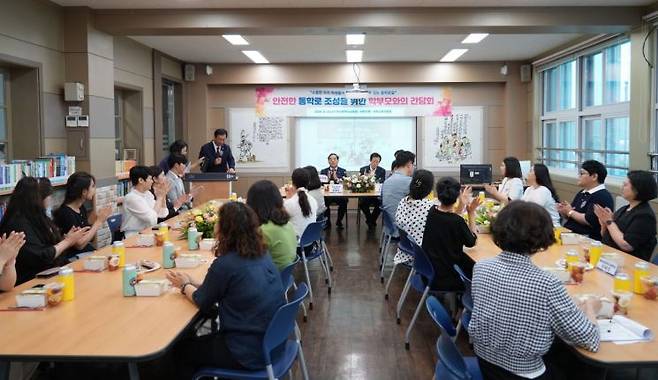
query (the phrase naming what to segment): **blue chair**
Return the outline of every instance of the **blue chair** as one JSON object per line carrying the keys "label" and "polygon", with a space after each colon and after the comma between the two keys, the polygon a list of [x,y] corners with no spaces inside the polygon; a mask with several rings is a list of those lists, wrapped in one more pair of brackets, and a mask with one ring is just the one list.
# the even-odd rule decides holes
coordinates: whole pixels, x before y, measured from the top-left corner
{"label": "blue chair", "polygon": [[[307,284],[301,283],[294,295],[292,301],[280,307],[274,315],[268,326],[263,339],[263,352],[266,364],[264,369],[255,371],[223,369],[207,367],[202,368],[194,374],[193,379],[198,380],[204,378],[255,379],[266,379],[273,380],[283,378],[291,369],[297,357],[304,372],[305,364],[301,343],[298,336],[293,339],[288,339],[295,330],[295,322],[300,303],[309,294]],[[273,362],[271,356],[272,350],[285,342],[285,352],[278,361]],[[304,373],[305,380],[309,377]]]}
{"label": "blue chair", "polygon": [[121,234],[120,230],[122,222],[122,214],[116,214],[111,216],[107,219],[107,223],[111,234],[111,238],[112,242],[119,240],[122,240]]}
{"label": "blue chair", "polygon": [[448,379],[449,380],[481,380],[483,379],[478,362],[476,357],[463,357],[450,337],[446,334],[441,334],[438,339],[436,346],[438,352],[439,360],[436,366],[435,379],[440,380]]}
{"label": "blue chair", "polygon": [[[310,223],[303,232],[298,245],[298,252],[302,257],[305,272],[306,280],[308,284],[310,301],[309,304],[309,309],[313,310],[313,294],[308,267],[308,262],[312,260],[319,259],[325,275],[325,283],[328,284],[328,294],[331,294],[332,280],[329,265],[329,253],[322,234],[325,223],[325,221],[316,222]],[[307,257],[305,247],[312,247],[312,249]]]}
{"label": "blue chair", "polygon": [[399,241],[399,237],[398,228],[394,222],[394,218],[385,210],[381,207],[381,211],[383,222],[383,229],[382,242],[380,254],[380,281],[383,285],[384,281],[384,272],[388,256],[388,251],[392,241]]}
{"label": "blue chair", "polygon": [[651,263],[655,265],[658,265],[658,254],[654,254],[652,258],[651,259]]}
{"label": "blue chair", "polygon": [[428,312],[437,325],[440,327],[442,335],[444,332],[451,338],[455,341],[457,332],[455,328],[452,323],[451,318],[448,313],[440,302],[437,298],[433,296],[429,296],[425,302]]}
{"label": "blue chair", "polygon": [[472,281],[463,271],[462,268],[455,264],[453,268],[458,274],[464,285],[465,289],[464,293],[462,295],[461,299],[463,307],[457,328],[457,335],[463,326],[467,331],[471,316],[473,309],[473,301],[471,293]]}
{"label": "blue chair", "polygon": [[[414,326],[424,302],[431,290],[431,286],[435,275],[434,269],[426,254],[420,246],[412,242],[414,249],[414,256],[413,275],[410,280],[406,283],[401,297],[405,298],[410,288],[413,288],[417,291],[423,293],[417,306],[411,321],[405,333],[405,348],[409,349],[410,334]],[[432,293],[441,294],[447,294],[454,295],[454,292],[448,291],[432,290]],[[398,324],[400,319],[401,304],[397,316]]]}
{"label": "blue chair", "polygon": [[[288,301],[288,293],[291,287],[297,290],[298,288],[294,281],[293,271],[296,266],[300,261],[299,256],[297,256],[294,261],[283,269],[280,273],[281,278],[282,282],[284,288],[286,301]],[[307,313],[305,305],[302,300],[301,305],[303,312],[303,321],[307,323]]]}
{"label": "blue chair", "polygon": [[[400,240],[398,243],[398,249],[404,253],[408,254],[413,256],[413,247],[410,240],[405,232],[401,229],[399,229]],[[395,263],[387,281],[385,289],[385,300],[389,300],[389,289],[394,275],[398,266],[401,265],[405,266],[411,269],[413,265],[410,263]]]}

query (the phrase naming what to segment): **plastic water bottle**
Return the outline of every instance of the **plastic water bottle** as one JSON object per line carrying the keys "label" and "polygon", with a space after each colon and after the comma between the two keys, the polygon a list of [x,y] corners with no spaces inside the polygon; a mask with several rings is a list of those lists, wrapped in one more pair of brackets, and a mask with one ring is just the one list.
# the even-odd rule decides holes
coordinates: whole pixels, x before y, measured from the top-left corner
{"label": "plastic water bottle", "polygon": [[198,235],[198,232],[195,225],[192,225],[188,230],[187,236],[188,244],[188,249],[191,250],[198,250],[199,248],[197,239]]}

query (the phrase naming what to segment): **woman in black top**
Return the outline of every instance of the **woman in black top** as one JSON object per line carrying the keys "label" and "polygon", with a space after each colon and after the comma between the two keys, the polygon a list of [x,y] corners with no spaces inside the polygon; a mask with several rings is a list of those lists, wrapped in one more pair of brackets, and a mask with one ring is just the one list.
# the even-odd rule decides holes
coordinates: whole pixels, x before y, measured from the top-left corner
{"label": "woman in black top", "polygon": [[621,189],[622,197],[630,203],[613,213],[609,208],[604,208],[598,205],[594,205],[594,211],[599,220],[601,227],[602,242],[644,260],[649,260],[656,244],[656,217],[648,202],[658,196],[658,187],[652,174],[646,171],[630,171]]}
{"label": "woman in black top", "polygon": [[94,238],[97,232],[104,225],[112,210],[109,206],[99,210],[97,213],[93,211],[88,215],[84,204],[89,201],[93,201],[96,194],[95,178],[91,175],[85,172],[76,172],[67,179],[65,198],[61,206],[54,212],[54,221],[61,233],[68,231],[73,227],[91,227],[80,241],[66,253],[70,257],[80,253],[92,251],[95,249],[90,243]]}
{"label": "woman in black top", "polygon": [[[442,177],[436,185],[436,194],[441,204],[430,209],[427,216],[422,247],[432,263],[435,273],[432,289],[450,291],[463,289],[463,284],[453,268],[454,263],[459,265],[470,277],[474,263],[468,256],[463,253],[463,246],[473,247],[476,242],[475,211],[480,204],[479,198],[472,198],[470,186],[460,192],[461,186],[453,177]],[[465,205],[469,217],[468,225],[461,215],[463,210],[454,211],[454,205],[459,197],[461,205]]]}
{"label": "woman in black top", "polygon": [[67,262],[60,256],[69,248],[76,245],[88,231],[89,227],[80,228],[76,227],[71,228],[66,236],[62,239],[57,228],[46,214],[45,204],[52,191],[52,187],[49,180],[45,178],[38,180],[33,177],[24,177],[17,184],[11,197],[6,211],[0,225],[0,234],[9,234],[12,230],[25,233],[25,243],[20,250],[16,258],[17,285],[32,279],[38,272]]}

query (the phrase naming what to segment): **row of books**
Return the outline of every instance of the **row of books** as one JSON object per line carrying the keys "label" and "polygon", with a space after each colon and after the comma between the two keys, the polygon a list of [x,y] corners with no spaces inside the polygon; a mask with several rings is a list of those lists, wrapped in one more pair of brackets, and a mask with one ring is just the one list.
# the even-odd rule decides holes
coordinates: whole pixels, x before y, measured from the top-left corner
{"label": "row of books", "polygon": [[122,197],[129,193],[131,189],[132,185],[130,181],[126,180],[124,181],[118,181],[117,186],[117,195],[118,197]]}
{"label": "row of books", "polygon": [[133,160],[116,160],[115,163],[115,170],[116,174],[129,172],[131,168],[137,165],[137,161]]}
{"label": "row of books", "polygon": [[64,180],[76,170],[75,157],[62,154],[53,154],[46,156],[40,157],[34,160],[14,160],[9,163],[0,164],[0,188],[9,188],[15,186],[18,181],[25,176],[40,177],[45,177],[49,178],[53,181]]}

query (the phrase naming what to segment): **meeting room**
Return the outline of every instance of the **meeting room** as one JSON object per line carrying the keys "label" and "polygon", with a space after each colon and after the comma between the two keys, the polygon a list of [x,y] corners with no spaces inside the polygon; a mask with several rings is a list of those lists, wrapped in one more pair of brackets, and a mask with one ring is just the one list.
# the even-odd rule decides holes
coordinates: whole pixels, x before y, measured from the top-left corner
{"label": "meeting room", "polygon": [[229,379],[378,380],[433,379],[658,380],[658,224],[658,3],[653,0],[401,0],[0,0],[0,355],[0,380],[118,379],[171,380]]}

